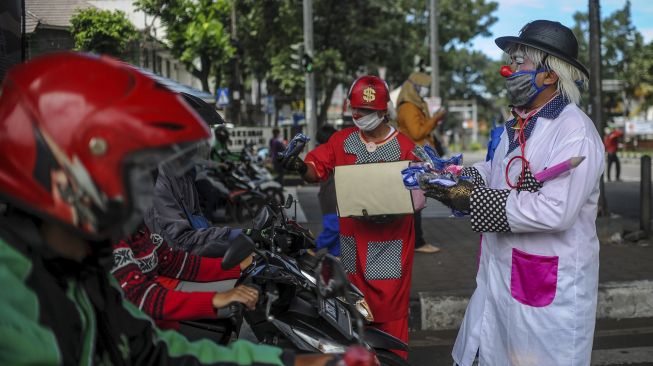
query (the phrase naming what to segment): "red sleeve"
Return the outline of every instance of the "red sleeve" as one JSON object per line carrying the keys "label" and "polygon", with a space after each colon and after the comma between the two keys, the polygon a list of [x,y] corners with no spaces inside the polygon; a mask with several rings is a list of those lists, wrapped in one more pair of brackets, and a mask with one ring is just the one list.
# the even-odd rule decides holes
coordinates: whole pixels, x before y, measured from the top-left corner
{"label": "red sleeve", "polygon": [[401,160],[419,161],[420,159],[412,152],[415,147],[415,143],[411,140],[403,133],[399,132],[397,138],[400,144],[401,154]]}
{"label": "red sleeve", "polygon": [[178,321],[179,320],[188,320],[214,318],[216,317],[217,312],[213,305],[212,300],[215,292],[186,292],[171,290],[164,290],[167,292],[163,306],[162,319]]}
{"label": "red sleeve", "polygon": [[307,165],[312,165],[319,179],[324,180],[328,178],[332,173],[335,167],[336,161],[336,155],[334,150],[335,140],[333,135],[327,143],[322,144],[318,146],[313,150],[308,153],[304,161]]}
{"label": "red sleeve", "polygon": [[213,307],[212,300],[214,293],[208,292],[194,292],[190,293],[165,289],[155,281],[153,276],[144,274],[140,269],[127,240],[123,240],[113,246],[114,264],[111,272],[118,281],[127,299],[155,320],[186,320],[216,317],[216,311]]}
{"label": "red sleeve", "polygon": [[200,265],[198,273],[195,279],[198,282],[208,282],[220,280],[232,279],[236,279],[240,277],[240,269],[238,265],[228,270],[223,270],[221,266],[222,262],[222,258],[217,258],[199,257],[200,261]]}
{"label": "red sleeve", "polygon": [[221,268],[222,258],[211,258],[194,255],[187,252],[172,249],[164,242],[157,248],[157,252],[159,263],[159,269],[158,274],[164,276],[187,281],[204,282],[208,282],[229,279],[237,279],[240,275],[240,268],[237,266],[226,271]]}

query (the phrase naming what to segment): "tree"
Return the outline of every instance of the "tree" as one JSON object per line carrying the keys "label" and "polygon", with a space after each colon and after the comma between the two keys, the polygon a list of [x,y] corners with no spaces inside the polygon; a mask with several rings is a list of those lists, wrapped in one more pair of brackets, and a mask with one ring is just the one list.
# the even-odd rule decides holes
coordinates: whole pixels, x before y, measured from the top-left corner
{"label": "tree", "polygon": [[71,19],[71,32],[74,38],[76,50],[106,54],[116,57],[122,57],[128,49],[130,43],[138,39],[140,34],[133,25],[127,18],[124,12],[117,10],[116,11],[102,10],[95,8],[88,8],[77,11]]}
{"label": "tree", "polygon": [[[421,0],[380,0],[367,2],[340,0],[315,0],[314,5],[314,64],[318,101],[318,124],[324,123],[333,92],[339,83],[347,85],[360,73],[377,73],[379,67],[385,67],[387,71],[386,80],[392,85],[399,85],[413,69],[413,61],[415,54],[424,58],[428,53],[428,44],[425,40],[428,29],[428,15],[425,2]],[[243,0],[238,2],[239,28],[248,30],[241,38],[245,57],[250,69],[260,77],[265,74],[272,89],[282,93],[285,98],[303,98],[303,74],[289,67],[292,62],[290,45],[302,41],[302,9],[297,2],[288,0],[270,1]],[[498,7],[495,2],[483,0],[440,0],[440,18],[448,20],[440,23],[440,39],[443,50],[468,41],[478,34],[487,35],[489,27],[497,20],[490,14]]]}
{"label": "tree", "polygon": [[292,62],[291,55],[294,51],[290,48],[291,44],[301,42],[302,38],[302,19],[301,6],[295,1],[285,0],[271,1],[249,0],[238,0],[237,5],[239,40],[243,53],[244,73],[250,75],[260,81],[266,80],[268,95],[275,95],[276,111],[280,109],[283,104],[290,102],[304,99],[304,75],[291,67]]}
{"label": "tree", "polygon": [[[611,92],[604,92],[602,100],[608,116],[625,115],[637,112],[653,104],[653,43],[645,44],[642,35],[632,24],[630,1],[626,1],[623,8],[616,11],[604,18],[601,22],[602,31],[601,36],[602,72],[601,79],[621,80],[625,99],[622,94]],[[588,30],[588,18],[587,13],[578,12],[574,14],[575,25],[573,29],[579,43],[579,59],[584,65],[589,65]],[[626,101],[634,100],[639,102],[639,108],[635,109]]]}
{"label": "tree", "polygon": [[228,24],[231,8],[231,1],[227,0],[136,0],[135,3],[139,9],[148,14],[158,17],[166,29],[166,38],[171,52],[182,61],[192,74],[200,80],[204,91],[210,92],[209,79],[212,76],[220,77],[224,68],[237,51],[232,42],[229,31],[224,24]]}

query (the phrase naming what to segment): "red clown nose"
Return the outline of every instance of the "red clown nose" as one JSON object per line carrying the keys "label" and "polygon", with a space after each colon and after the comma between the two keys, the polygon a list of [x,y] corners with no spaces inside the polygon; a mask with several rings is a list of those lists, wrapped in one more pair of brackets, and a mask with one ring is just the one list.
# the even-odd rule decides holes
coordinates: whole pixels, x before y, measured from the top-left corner
{"label": "red clown nose", "polygon": [[504,77],[508,77],[512,75],[514,73],[509,65],[502,65],[500,69],[500,74]]}

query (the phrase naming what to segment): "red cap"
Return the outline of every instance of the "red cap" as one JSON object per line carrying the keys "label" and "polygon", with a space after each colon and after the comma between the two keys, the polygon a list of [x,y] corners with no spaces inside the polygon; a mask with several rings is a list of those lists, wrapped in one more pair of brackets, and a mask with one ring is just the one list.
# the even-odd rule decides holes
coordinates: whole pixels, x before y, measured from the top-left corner
{"label": "red cap", "polygon": [[359,78],[353,83],[348,94],[348,98],[352,108],[379,110],[387,110],[390,99],[387,84],[380,78],[376,76],[367,75]]}

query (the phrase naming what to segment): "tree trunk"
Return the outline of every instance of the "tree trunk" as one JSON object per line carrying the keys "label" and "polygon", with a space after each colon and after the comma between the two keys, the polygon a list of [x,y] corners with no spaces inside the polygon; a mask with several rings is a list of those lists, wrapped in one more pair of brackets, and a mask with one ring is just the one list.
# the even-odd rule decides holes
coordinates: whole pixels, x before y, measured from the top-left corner
{"label": "tree trunk", "polygon": [[203,91],[211,93],[209,86],[209,81],[208,81],[210,73],[210,59],[206,56],[201,56],[200,59],[201,69],[196,69],[198,68],[193,67],[191,71],[193,75],[199,79],[202,85]]}
{"label": "tree trunk", "polygon": [[337,86],[337,82],[331,81],[325,90],[324,98],[320,106],[319,110],[319,114],[317,118],[317,128],[319,129],[322,125],[326,123],[327,119],[327,114],[334,91]]}

